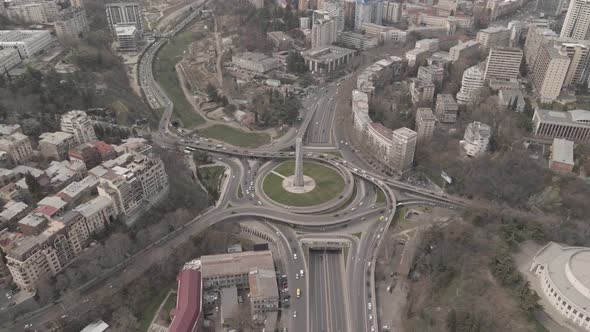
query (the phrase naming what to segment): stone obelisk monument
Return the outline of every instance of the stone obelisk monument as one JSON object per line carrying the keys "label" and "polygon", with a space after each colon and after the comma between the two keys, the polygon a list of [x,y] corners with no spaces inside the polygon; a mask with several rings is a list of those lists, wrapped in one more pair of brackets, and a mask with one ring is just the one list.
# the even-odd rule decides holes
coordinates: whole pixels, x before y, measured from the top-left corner
{"label": "stone obelisk monument", "polygon": [[303,163],[303,157],[302,138],[296,138],[296,149],[295,154],[296,158],[295,163],[295,170],[293,186],[298,187],[302,187],[304,186]]}

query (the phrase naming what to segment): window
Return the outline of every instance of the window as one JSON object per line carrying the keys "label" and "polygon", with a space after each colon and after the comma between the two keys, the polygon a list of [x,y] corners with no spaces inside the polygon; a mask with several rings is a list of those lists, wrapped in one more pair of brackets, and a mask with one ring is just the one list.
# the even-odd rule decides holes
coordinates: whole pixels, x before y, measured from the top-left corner
{"label": "window", "polygon": [[569,310],[571,310],[572,306],[571,308],[571,305],[568,305],[567,308]]}

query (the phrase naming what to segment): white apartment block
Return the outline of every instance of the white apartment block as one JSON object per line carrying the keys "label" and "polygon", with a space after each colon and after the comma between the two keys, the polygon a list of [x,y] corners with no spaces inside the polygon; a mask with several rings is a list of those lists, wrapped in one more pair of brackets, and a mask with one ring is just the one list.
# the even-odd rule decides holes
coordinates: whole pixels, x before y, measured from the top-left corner
{"label": "white apartment block", "polygon": [[74,211],[79,212],[84,218],[84,222],[90,234],[102,231],[105,227],[113,221],[116,216],[112,201],[110,198],[103,196],[98,196],[91,200],[74,208]]}
{"label": "white apartment block", "polygon": [[391,152],[391,165],[393,169],[402,174],[412,168],[417,140],[417,133],[409,128],[402,127],[393,131]]}
{"label": "white apartment block", "polygon": [[510,29],[502,27],[493,27],[491,28],[483,29],[478,32],[475,40],[479,43],[481,48],[485,50],[488,50],[495,47],[508,47],[510,43],[511,33],[512,33]]}
{"label": "white apartment block", "polygon": [[426,48],[416,48],[406,52],[405,57],[406,58],[408,62],[408,66],[412,67],[415,66],[424,64],[426,61],[431,52]]}
{"label": "white apartment block", "polygon": [[58,18],[55,24],[55,28],[57,36],[63,38],[79,38],[83,34],[89,30],[85,9],[78,7],[70,7],[60,13]]}
{"label": "white apartment block", "polygon": [[503,80],[507,81],[514,80],[518,77],[523,54],[522,50],[518,48],[502,47],[491,48],[487,61],[484,79],[487,80]]}
{"label": "white apartment block", "polygon": [[336,40],[337,36],[336,31],[336,23],[333,18],[329,16],[328,12],[322,11],[314,11],[313,14],[312,32],[311,39],[311,49],[316,48],[333,44]]}
{"label": "white apartment block", "polygon": [[574,85],[581,85],[588,80],[590,69],[590,41],[578,41],[574,42],[562,42],[554,47],[559,48],[563,52],[571,59],[566,77],[564,81],[564,87],[568,87]]}
{"label": "white apartment block", "polygon": [[438,94],[436,99],[436,103],[435,112],[437,121],[443,123],[455,123],[457,119],[457,116],[459,108],[457,103],[451,94]]}
{"label": "white apartment block", "polygon": [[363,23],[362,29],[364,33],[368,36],[378,38],[380,42],[395,41],[393,42],[405,43],[407,35],[406,31],[400,30],[396,28],[374,24],[375,23]]}
{"label": "white apartment block", "polygon": [[412,99],[413,103],[432,102],[434,98],[435,92],[435,88],[436,88],[434,83],[430,81],[426,81],[415,78],[410,80],[410,92]]}
{"label": "white apartment block", "polygon": [[78,144],[90,143],[97,140],[93,125],[91,121],[85,112],[78,110],[74,110],[69,112],[62,115],[61,120],[61,131],[72,134]]}
{"label": "white apartment block", "polygon": [[369,36],[364,34],[356,33],[351,31],[347,31],[341,33],[338,37],[339,42],[346,47],[353,48],[359,50],[366,50],[372,48],[377,47],[379,43],[379,39],[374,37]]}
{"label": "white apartment block", "polygon": [[21,59],[17,50],[12,48],[8,48],[0,50],[0,72],[3,74],[15,66],[21,63]]}
{"label": "white apartment block", "polygon": [[537,57],[541,46],[551,41],[556,40],[560,37],[553,31],[551,29],[539,27],[533,24],[529,24],[529,28],[525,42],[524,49],[526,63],[528,68],[530,72],[533,72]]}
{"label": "white apartment block", "polygon": [[532,81],[543,103],[549,103],[558,98],[565,80],[571,60],[564,51],[555,48],[548,44],[546,44],[540,48],[533,73]]}
{"label": "white apartment block", "polygon": [[44,50],[52,44],[53,40],[51,33],[47,30],[0,30],[0,48],[13,48],[17,50],[21,59],[27,59]]}
{"label": "white apartment block", "polygon": [[344,30],[344,1],[338,0],[323,0],[318,7],[319,10],[325,12],[328,16],[334,20],[335,26],[334,26],[336,35]]}
{"label": "white apartment block", "polygon": [[536,136],[547,138],[560,138],[570,140],[576,142],[586,142],[590,141],[590,111],[582,110],[575,110],[564,112],[540,109],[536,109],[532,117],[533,127],[533,131]]}
{"label": "white apartment block", "polygon": [[430,140],[432,138],[434,131],[436,120],[435,116],[430,108],[418,108],[416,112],[415,126],[417,135],[417,145],[419,146]]}
{"label": "white apartment block", "polygon": [[560,37],[575,38],[573,39],[584,40],[590,39],[590,0],[571,0],[569,6],[567,13],[560,35]]}
{"label": "white apartment block", "polygon": [[464,139],[459,142],[463,150],[468,156],[472,157],[476,157],[480,155],[486,151],[488,147],[491,134],[491,129],[489,125],[477,121],[471,123],[467,125],[464,136]]}
{"label": "white apartment block", "polygon": [[355,17],[354,26],[355,30],[359,31],[362,29],[362,25],[367,22],[381,25],[383,18],[383,13],[384,5],[382,1],[378,0],[355,0],[355,9],[354,13]]}
{"label": "white apartment block", "polygon": [[417,78],[420,80],[434,83],[437,88],[441,87],[444,80],[444,68],[436,65],[430,66],[420,66],[417,73]]}
{"label": "white apartment block", "polygon": [[17,132],[10,135],[0,135],[0,151],[6,152],[14,165],[22,164],[29,160],[32,156],[33,152],[29,138],[25,135],[19,132]]}

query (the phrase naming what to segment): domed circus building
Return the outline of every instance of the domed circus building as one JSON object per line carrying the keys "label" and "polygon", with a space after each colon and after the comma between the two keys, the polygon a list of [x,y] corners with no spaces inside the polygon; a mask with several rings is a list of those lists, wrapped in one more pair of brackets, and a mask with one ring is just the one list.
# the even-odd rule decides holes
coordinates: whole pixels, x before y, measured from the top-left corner
{"label": "domed circus building", "polygon": [[546,300],[560,313],[585,330],[590,331],[590,248],[582,247],[565,247],[553,242],[550,242],[539,250],[532,260],[531,270],[539,278]]}

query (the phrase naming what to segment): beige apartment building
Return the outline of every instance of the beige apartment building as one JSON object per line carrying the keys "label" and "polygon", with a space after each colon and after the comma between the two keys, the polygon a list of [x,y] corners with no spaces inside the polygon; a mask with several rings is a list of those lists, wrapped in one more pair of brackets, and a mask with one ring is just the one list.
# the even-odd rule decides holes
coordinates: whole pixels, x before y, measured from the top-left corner
{"label": "beige apartment building", "polygon": [[416,147],[417,137],[417,133],[409,128],[403,127],[393,131],[392,144],[390,153],[391,155],[391,167],[399,173],[403,173],[411,169],[413,165],[413,161]]}
{"label": "beige apartment building", "polygon": [[89,28],[85,10],[83,8],[74,6],[61,11],[55,24],[55,30],[58,37],[65,38],[79,38],[83,34],[87,32]]}
{"label": "beige apartment building", "polygon": [[274,271],[275,269],[271,251],[248,251],[215,255],[201,256],[201,270],[204,288],[217,288],[235,286],[243,286],[248,285],[250,272],[253,270],[269,270]]}
{"label": "beige apartment building", "polygon": [[456,121],[459,108],[458,104],[455,100],[451,94],[438,94],[436,99],[436,103],[435,112],[437,121],[443,123],[455,123]]}
{"label": "beige apartment building", "polygon": [[533,115],[533,131],[536,136],[547,138],[560,138],[570,140],[576,142],[586,142],[590,141],[590,111],[584,110],[574,110],[563,112],[550,110],[536,109]]}
{"label": "beige apartment building", "polygon": [[93,125],[85,112],[77,110],[73,110],[61,116],[61,131],[72,134],[78,144],[90,143],[97,140]]}
{"label": "beige apartment building", "polygon": [[72,148],[77,145],[76,141],[73,135],[69,133],[63,132],[55,132],[51,133],[45,133],[40,135],[40,140],[38,146],[39,149],[44,158],[52,159],[57,160],[65,160],[68,156],[68,151]]}
{"label": "beige apartment building", "polygon": [[547,103],[551,102],[559,96],[567,74],[570,63],[570,59],[564,51],[561,51],[548,44],[546,44],[539,49],[539,53],[533,74],[533,83],[540,97],[542,102]]}
{"label": "beige apartment building", "polygon": [[518,77],[523,54],[522,50],[518,48],[504,47],[495,47],[490,50],[486,66],[485,74],[484,78],[486,81],[491,80],[502,80],[507,81],[514,80]]}
{"label": "beige apartment building", "polygon": [[[480,45],[478,41],[474,40],[471,40],[466,42],[458,44],[454,46],[449,49],[449,57],[452,62],[457,62],[463,60],[470,62],[478,60]],[[477,60],[472,58],[477,56]]]}
{"label": "beige apartment building", "polygon": [[483,29],[478,32],[476,36],[476,40],[480,45],[481,49],[486,50],[497,47],[506,47],[510,45],[511,30],[507,28],[501,27],[490,27],[492,28]]}
{"label": "beige apartment building", "polygon": [[560,35],[561,37],[572,38],[580,40],[585,40],[590,39],[590,0],[571,0],[563,26]]}
{"label": "beige apartment building", "polygon": [[436,121],[436,119],[431,109],[429,108],[417,108],[416,115],[415,124],[417,136],[417,144],[418,146],[422,145],[431,139],[433,135]]}
{"label": "beige apartment building", "polygon": [[9,135],[0,135],[0,151],[6,152],[12,163],[17,164],[21,164],[27,161],[32,157],[33,151],[28,137],[20,132],[16,132]]}
{"label": "beige apartment building", "polygon": [[313,12],[312,32],[311,39],[311,47],[312,49],[324,46],[328,46],[335,42],[336,42],[336,23],[334,19],[330,17],[328,12],[324,11],[319,11],[317,10]]}

